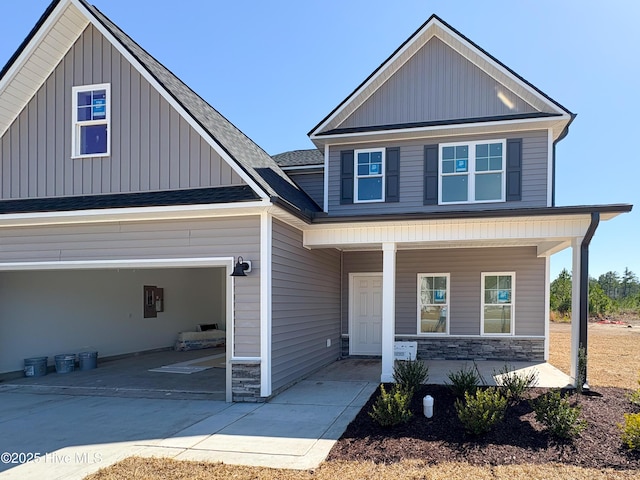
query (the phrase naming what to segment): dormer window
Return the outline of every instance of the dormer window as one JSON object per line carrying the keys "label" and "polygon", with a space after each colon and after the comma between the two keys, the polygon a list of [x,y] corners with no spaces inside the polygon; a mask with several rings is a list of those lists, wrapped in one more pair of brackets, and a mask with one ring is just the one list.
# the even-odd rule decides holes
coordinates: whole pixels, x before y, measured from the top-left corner
{"label": "dormer window", "polygon": [[97,84],[99,85],[77,86],[72,88],[73,107],[72,146],[72,154],[73,158],[109,156],[110,146],[110,84]]}
{"label": "dormer window", "polygon": [[505,162],[506,140],[489,141],[470,142],[440,145],[440,204],[459,203],[494,202],[504,202],[506,181],[505,168]]}
{"label": "dormer window", "polygon": [[385,189],[385,153],[384,149],[368,149],[364,150],[355,150],[355,185],[354,185],[355,199],[356,203],[373,202],[383,202]]}

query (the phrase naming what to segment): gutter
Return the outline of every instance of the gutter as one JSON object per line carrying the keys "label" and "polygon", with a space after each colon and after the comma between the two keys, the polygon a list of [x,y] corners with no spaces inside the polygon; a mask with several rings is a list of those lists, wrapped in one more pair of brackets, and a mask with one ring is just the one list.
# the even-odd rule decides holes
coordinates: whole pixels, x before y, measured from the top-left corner
{"label": "gutter", "polygon": [[[589,309],[589,246],[600,221],[600,212],[592,212],[590,225],[581,244],[580,255],[580,291],[579,314],[579,348],[584,348],[585,358],[587,358],[588,336],[587,332]],[[588,390],[589,388],[587,378],[587,366],[585,363],[584,380],[584,384],[583,389]],[[579,366],[579,362],[575,363]],[[578,376],[577,381],[579,377],[579,371]]]}

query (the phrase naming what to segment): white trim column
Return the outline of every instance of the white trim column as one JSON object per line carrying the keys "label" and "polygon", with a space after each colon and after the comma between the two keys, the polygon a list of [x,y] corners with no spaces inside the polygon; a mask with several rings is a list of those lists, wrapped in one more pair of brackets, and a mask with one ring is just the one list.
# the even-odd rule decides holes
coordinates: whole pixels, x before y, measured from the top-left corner
{"label": "white trim column", "polygon": [[550,274],[550,255],[545,258],[545,313],[544,334],[545,338],[544,343],[544,359],[547,363],[549,361],[550,343],[550,285],[551,281]]}
{"label": "white trim column", "polygon": [[580,333],[580,280],[581,276],[580,265],[580,260],[582,237],[572,239],[572,305],[571,320],[571,358],[570,375],[575,380],[577,379],[578,365],[578,357]]}
{"label": "white trim column", "polygon": [[260,218],[260,322],[261,392],[261,397],[270,397],[272,392],[271,375],[272,317],[272,291],[271,287],[272,269],[272,215],[267,212],[262,212]]}
{"label": "white trim column", "polygon": [[382,320],[382,363],[381,382],[393,382],[394,353],[395,329],[395,304],[396,282],[396,255],[397,247],[395,242],[386,242],[382,244],[383,256],[383,277]]}

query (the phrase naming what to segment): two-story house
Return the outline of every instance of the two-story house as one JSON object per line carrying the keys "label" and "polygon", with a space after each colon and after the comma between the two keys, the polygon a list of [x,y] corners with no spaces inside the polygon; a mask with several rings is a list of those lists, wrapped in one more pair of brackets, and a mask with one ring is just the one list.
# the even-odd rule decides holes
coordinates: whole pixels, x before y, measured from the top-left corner
{"label": "two-story house", "polygon": [[[308,134],[317,149],[283,153],[272,158],[85,0],[54,0],[0,74],[0,373],[21,371],[23,358],[95,348],[102,358],[173,346],[177,334],[199,323],[217,323],[226,333],[226,388],[228,400],[262,400],[341,356],[379,356],[382,360],[381,380],[391,380],[395,341],[417,341],[419,359],[460,359],[546,360],[548,353],[549,258],[566,247],[574,250],[574,299],[582,321],[575,321],[574,358],[586,320],[588,244],[599,222],[631,210],[629,205],[554,206],[555,145],[568,133],[573,114],[434,15]],[[145,318],[144,286],[162,287],[165,301],[152,318]]]}

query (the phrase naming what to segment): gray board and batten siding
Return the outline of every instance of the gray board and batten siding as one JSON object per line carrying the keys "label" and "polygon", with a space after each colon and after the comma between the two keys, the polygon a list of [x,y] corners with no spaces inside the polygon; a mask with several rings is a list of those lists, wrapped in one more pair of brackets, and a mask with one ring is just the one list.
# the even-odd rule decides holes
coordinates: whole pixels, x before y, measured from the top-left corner
{"label": "gray board and batten siding", "polygon": [[[217,257],[235,257],[239,255],[252,260],[252,274],[235,283],[234,296],[235,355],[242,357],[259,357],[260,353],[260,222],[258,215],[245,217],[202,220],[175,220],[140,222],[121,222],[63,226],[25,227],[0,230],[0,263],[27,262],[52,262],[114,260],[167,259]],[[170,291],[165,292],[168,303]]]}
{"label": "gray board and batten siding", "polygon": [[[308,250],[302,246],[302,232],[277,220],[273,220],[272,254],[272,386],[275,391],[335,360],[340,356],[340,251],[333,249]],[[327,340],[332,344],[327,347]]]}
{"label": "gray board and batten siding", "polygon": [[[480,335],[481,309],[481,273],[496,272],[515,272],[515,327],[514,332],[516,336],[545,336],[545,307],[543,301],[545,297],[545,258],[537,258],[536,247],[495,247],[497,248],[406,250],[398,250],[396,260],[396,335],[417,335],[417,274],[422,273],[450,273],[450,335]],[[367,252],[345,252],[343,259],[343,284],[342,333],[348,334],[349,302],[349,273],[382,272],[382,252],[371,251]]]}
{"label": "gray board and batten siding", "polygon": [[[544,130],[533,131],[513,133],[505,135],[487,134],[470,137],[451,137],[422,140],[383,142],[379,145],[373,143],[331,146],[329,153],[329,213],[333,215],[353,215],[389,213],[403,213],[470,210],[480,210],[500,208],[547,207],[548,171],[548,132]],[[521,166],[521,200],[516,202],[476,203],[445,205],[424,205],[424,180],[425,146],[457,142],[502,139],[522,139]],[[381,202],[341,204],[341,151],[376,147],[385,148],[400,147],[399,198],[397,202]]]}
{"label": "gray board and batten siding", "polygon": [[[442,41],[434,36],[404,65],[376,91],[343,122],[337,128],[354,128],[359,127],[488,117],[538,112],[537,110]],[[499,93],[505,100],[498,98]]]}
{"label": "gray board and batten siding", "polygon": [[323,170],[310,172],[290,170],[286,172],[295,183],[320,206],[322,207],[324,202],[324,175]]}
{"label": "gray board and batten siding", "polygon": [[[93,26],[89,25],[0,140],[0,199],[44,197],[167,190],[245,184],[232,169],[170,105]],[[71,144],[72,116],[72,86],[109,83],[111,90],[111,155],[106,157],[72,159]]]}

